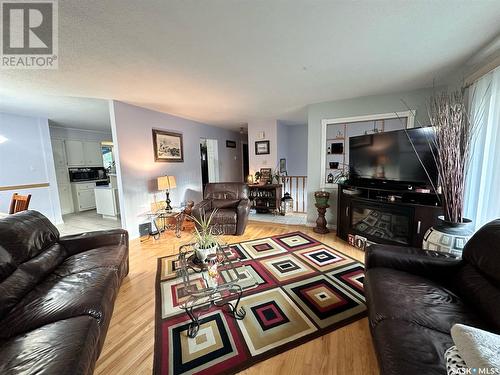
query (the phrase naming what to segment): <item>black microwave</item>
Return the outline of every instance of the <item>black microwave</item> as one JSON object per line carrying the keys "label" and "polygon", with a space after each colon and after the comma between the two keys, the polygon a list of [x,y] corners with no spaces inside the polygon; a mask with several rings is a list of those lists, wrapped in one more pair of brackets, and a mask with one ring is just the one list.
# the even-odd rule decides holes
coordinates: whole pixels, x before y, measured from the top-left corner
{"label": "black microwave", "polygon": [[106,169],[102,167],[89,167],[87,168],[69,168],[69,174],[70,182],[77,182],[88,181],[103,180],[107,179]]}

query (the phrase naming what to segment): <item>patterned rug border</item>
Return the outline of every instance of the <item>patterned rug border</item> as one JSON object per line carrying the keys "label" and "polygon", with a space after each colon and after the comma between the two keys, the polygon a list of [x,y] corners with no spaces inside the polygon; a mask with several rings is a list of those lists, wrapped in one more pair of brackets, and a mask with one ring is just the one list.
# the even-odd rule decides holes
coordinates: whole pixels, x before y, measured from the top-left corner
{"label": "patterned rug border", "polygon": [[[366,308],[365,310],[341,321],[324,328],[319,329],[314,332],[282,345],[277,348],[271,349],[261,354],[252,357],[239,365],[218,373],[222,375],[231,375],[240,372],[268,359],[297,347],[305,343],[326,335],[334,331],[344,327],[369,315]],[[162,352],[161,333],[161,322],[163,321],[161,317],[161,260],[174,255],[165,256],[157,258],[157,272],[155,280],[155,328],[154,347],[153,374],[157,375],[161,375],[161,356]],[[332,246],[326,244],[300,231],[293,231],[281,234],[281,235],[300,234],[305,236],[340,253],[344,256],[360,264],[364,267],[364,263],[348,255]],[[269,236],[230,243],[232,245],[250,241],[257,241],[275,237],[280,235],[274,236]],[[279,284],[276,288],[283,290]],[[297,307],[303,312],[302,306]],[[264,258],[264,259],[272,257],[272,256]]]}

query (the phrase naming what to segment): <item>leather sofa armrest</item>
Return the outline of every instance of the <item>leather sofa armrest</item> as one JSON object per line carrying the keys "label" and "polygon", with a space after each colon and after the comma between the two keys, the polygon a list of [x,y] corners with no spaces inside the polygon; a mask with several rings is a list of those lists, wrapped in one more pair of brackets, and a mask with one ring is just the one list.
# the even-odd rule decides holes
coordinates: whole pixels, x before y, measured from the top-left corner
{"label": "leather sofa armrest", "polygon": [[198,220],[203,216],[204,216],[206,211],[211,209],[212,208],[212,204],[211,200],[202,200],[202,201],[198,203],[193,207],[192,212],[192,216]]}
{"label": "leather sofa armrest", "polygon": [[365,266],[367,270],[371,268],[379,267],[390,268],[410,273],[435,279],[443,279],[455,273],[464,263],[464,261],[443,253],[415,248],[386,245],[373,245],[366,248],[365,259]]}
{"label": "leather sofa armrest", "polygon": [[244,233],[248,220],[248,218],[251,206],[251,201],[248,199],[241,199],[237,207],[237,224],[236,235],[240,235]]}
{"label": "leather sofa armrest", "polygon": [[69,256],[91,249],[106,246],[117,246],[124,245],[128,248],[129,244],[128,239],[128,231],[121,229],[112,229],[114,230],[88,232],[79,234],[64,236],[59,239],[59,243],[67,250]]}

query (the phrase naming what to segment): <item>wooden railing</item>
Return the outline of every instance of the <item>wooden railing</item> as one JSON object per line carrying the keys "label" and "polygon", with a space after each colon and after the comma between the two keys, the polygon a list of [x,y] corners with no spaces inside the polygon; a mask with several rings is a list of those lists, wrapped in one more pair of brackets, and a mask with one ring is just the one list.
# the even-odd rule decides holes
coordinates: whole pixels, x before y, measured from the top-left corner
{"label": "wooden railing", "polygon": [[307,176],[282,176],[283,191],[283,195],[285,192],[289,192],[294,201],[294,212],[301,213],[307,212]]}

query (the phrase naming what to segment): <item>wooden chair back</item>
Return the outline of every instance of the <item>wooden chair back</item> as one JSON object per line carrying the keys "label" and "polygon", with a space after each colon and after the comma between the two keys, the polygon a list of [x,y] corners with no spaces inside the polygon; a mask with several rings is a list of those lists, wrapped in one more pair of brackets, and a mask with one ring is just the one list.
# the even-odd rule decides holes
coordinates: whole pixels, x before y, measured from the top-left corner
{"label": "wooden chair back", "polygon": [[14,193],[12,197],[9,212],[9,214],[14,214],[18,212],[24,211],[28,209],[31,197],[31,193],[25,196],[17,194],[19,193]]}

